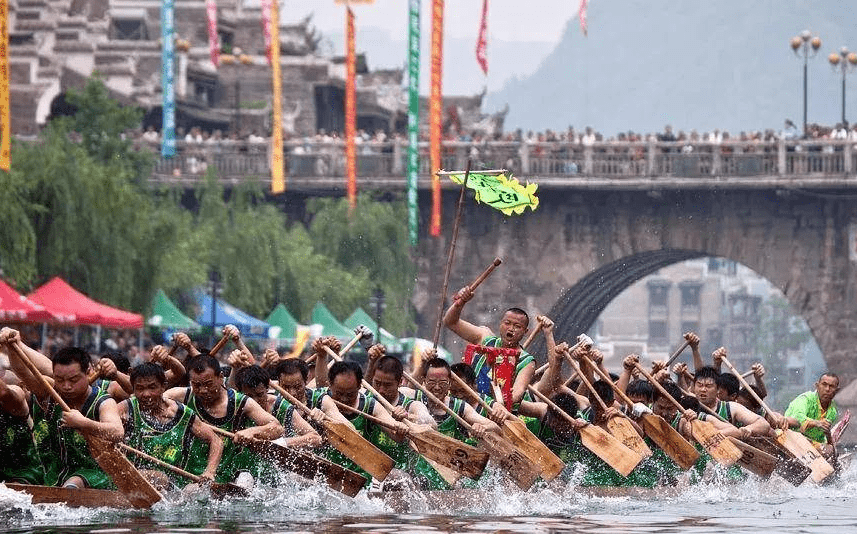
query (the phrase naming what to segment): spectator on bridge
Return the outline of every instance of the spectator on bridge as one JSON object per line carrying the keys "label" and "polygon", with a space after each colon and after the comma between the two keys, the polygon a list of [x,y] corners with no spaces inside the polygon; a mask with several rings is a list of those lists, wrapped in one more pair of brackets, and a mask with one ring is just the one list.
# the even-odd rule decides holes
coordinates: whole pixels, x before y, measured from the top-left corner
{"label": "spectator on bridge", "polygon": [[800,135],[795,125],[790,119],[785,119],[785,126],[780,136],[782,140],[783,139],[787,141],[794,140],[798,139]]}

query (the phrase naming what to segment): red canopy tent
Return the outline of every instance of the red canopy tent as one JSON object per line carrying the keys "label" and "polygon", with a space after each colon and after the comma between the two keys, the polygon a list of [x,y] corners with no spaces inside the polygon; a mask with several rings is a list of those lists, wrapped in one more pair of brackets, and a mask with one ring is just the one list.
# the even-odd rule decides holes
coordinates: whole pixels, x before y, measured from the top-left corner
{"label": "red canopy tent", "polygon": [[99,325],[106,328],[123,329],[138,329],[143,327],[144,323],[142,315],[129,312],[100,303],[77,291],[60,278],[56,277],[37,289],[28,296],[34,302],[41,305],[54,314],[67,315],[75,315],[75,324]]}
{"label": "red canopy tent", "polygon": [[42,306],[20,294],[14,289],[0,279],[0,321],[9,322],[34,323],[53,322],[70,322],[75,320],[74,315],[56,314],[52,313]]}

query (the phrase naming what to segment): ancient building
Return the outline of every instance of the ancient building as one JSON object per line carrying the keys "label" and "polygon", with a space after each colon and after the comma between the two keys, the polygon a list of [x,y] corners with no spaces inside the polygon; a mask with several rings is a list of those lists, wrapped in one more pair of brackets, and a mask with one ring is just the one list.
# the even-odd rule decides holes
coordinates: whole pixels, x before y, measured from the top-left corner
{"label": "ancient building", "polygon": [[[161,128],[161,83],[160,2],[156,0],[12,0],[10,7],[10,42],[12,129],[16,135],[35,135],[51,115],[65,112],[64,90],[81,87],[89,76],[97,71],[117,100],[146,109],[143,127]],[[243,137],[253,132],[267,137],[271,124],[271,79],[265,53],[260,7],[244,7],[238,0],[218,0],[218,30],[222,54],[220,64],[216,69],[209,56],[205,0],[175,0],[177,127],[186,130],[193,126]],[[280,25],[280,40],[283,87],[283,127],[289,137],[311,135],[322,129],[341,133],[344,129],[344,58],[323,57],[317,49],[321,37],[308,18],[296,24]],[[360,56],[357,67],[357,129],[405,132],[407,103],[402,69],[369,71],[365,57]],[[482,95],[475,97],[458,97],[448,105],[447,124],[465,119],[459,130],[496,128],[498,119],[481,114]]]}

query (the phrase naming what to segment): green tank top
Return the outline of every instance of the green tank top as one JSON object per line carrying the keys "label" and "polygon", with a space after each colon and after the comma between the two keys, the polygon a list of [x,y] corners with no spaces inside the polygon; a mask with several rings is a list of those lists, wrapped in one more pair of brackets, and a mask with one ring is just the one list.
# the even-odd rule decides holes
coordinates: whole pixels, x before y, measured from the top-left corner
{"label": "green tank top", "polygon": [[[430,490],[448,490],[452,488],[424,457],[419,456],[414,469],[414,477],[423,488]],[[468,443],[466,432],[456,420],[446,412],[439,415],[432,415],[437,423],[437,430],[441,433],[472,445],[472,441]],[[458,415],[463,417],[466,403],[461,399],[449,397],[448,406]],[[421,390],[416,390],[414,399],[425,404],[427,400]]]}
{"label": "green tank top", "polygon": [[29,416],[25,417],[17,417],[4,412],[0,412],[0,481],[40,485],[44,483],[44,470],[38,456],[32,434],[32,420]]}
{"label": "green tank top", "polygon": [[279,394],[277,394],[271,410],[272,415],[280,422],[284,429],[284,436],[288,438],[296,435],[293,424],[293,416],[295,408],[291,403]]}
{"label": "green tank top", "polygon": [[[99,489],[114,489],[112,481],[100,468],[90,453],[85,437],[75,429],[61,427],[62,408],[50,398],[47,403],[44,409],[33,396],[31,400],[31,413],[34,424],[33,437],[37,452],[45,471],[45,484],[51,486],[61,485],[72,476],[79,476],[85,480],[88,487]],[[94,421],[99,421],[99,410],[102,403],[111,398],[91,385],[88,397],[79,411],[86,417]]]}
{"label": "green tank top", "polygon": [[[373,424],[363,417],[362,413],[373,413],[375,405],[375,399],[369,398],[362,393],[358,393],[358,404],[357,408],[361,413],[352,412],[345,410],[340,413],[352,424],[357,432],[366,439],[369,440],[377,425]],[[349,458],[331,445],[326,445],[321,450],[319,454],[330,461],[345,468],[356,472],[367,478],[367,486],[371,481],[372,477]],[[322,395],[330,395],[325,387]],[[321,399],[319,399],[319,407],[321,403]]]}
{"label": "green tank top", "polygon": [[[186,405],[193,410],[202,421],[213,426],[233,433],[247,427],[247,418],[243,412],[248,398],[241,393],[229,388],[226,389],[227,395],[227,405],[226,414],[218,419],[210,415],[196,400],[191,388],[187,387],[184,399]],[[224,448],[220,463],[214,480],[219,483],[230,483],[241,470],[253,472],[255,465],[255,457],[252,452],[235,444],[231,439],[224,438]],[[187,464],[187,471],[197,475],[201,474],[207,466],[209,446],[207,442],[194,437],[192,443]]]}
{"label": "green tank top", "polygon": [[[169,421],[165,423],[150,419],[143,414],[140,408],[138,399],[133,396],[128,399],[130,411],[128,420],[125,425],[125,442],[129,445],[174,466],[185,469],[190,455],[194,436],[191,429],[196,416],[193,410],[181,403],[177,403],[176,415]],[[137,468],[162,470],[173,478],[172,473],[144,459],[130,455]],[[177,483],[187,483],[183,478],[174,478]]]}
{"label": "green tank top", "polygon": [[[395,468],[408,472],[412,472],[417,460],[418,455],[411,448],[407,439],[401,442],[397,442],[392,438],[381,428],[377,425],[373,425],[368,440],[393,459]],[[396,401],[396,406],[402,406],[406,411],[415,400],[405,396],[400,392]],[[374,397],[371,393],[366,396],[375,401]]]}

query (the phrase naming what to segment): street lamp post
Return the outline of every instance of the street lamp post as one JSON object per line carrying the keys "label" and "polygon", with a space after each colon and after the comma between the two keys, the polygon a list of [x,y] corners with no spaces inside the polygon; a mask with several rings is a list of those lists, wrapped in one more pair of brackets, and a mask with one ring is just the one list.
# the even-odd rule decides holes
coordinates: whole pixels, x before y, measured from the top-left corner
{"label": "street lamp post", "polygon": [[221,284],[221,279],[219,271],[212,269],[209,273],[209,286],[211,297],[211,325],[212,329],[209,341],[209,348],[214,346],[214,342],[216,327],[216,301],[222,289]]}
{"label": "street lamp post", "polygon": [[792,38],[790,44],[795,54],[804,59],[803,72],[803,129],[804,137],[807,137],[808,130],[807,125],[807,87],[808,59],[816,54],[821,45],[821,39],[817,36],[813,36],[809,30],[803,30],[801,34]]}
{"label": "street lamp post", "polygon": [[848,124],[846,117],[846,73],[857,64],[857,53],[851,52],[844,45],[837,54],[835,51],[828,56],[828,60],[835,70],[840,67],[842,75],[842,83],[841,121],[843,128],[847,130]]}
{"label": "street lamp post", "polygon": [[381,323],[383,311],[386,307],[385,300],[385,295],[383,290],[379,285],[375,290],[373,295],[370,298],[370,303],[375,309],[376,321],[378,329],[376,342],[380,342],[381,336],[380,329],[381,331]]}

